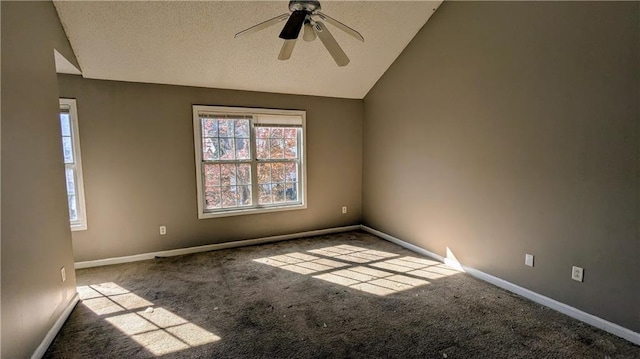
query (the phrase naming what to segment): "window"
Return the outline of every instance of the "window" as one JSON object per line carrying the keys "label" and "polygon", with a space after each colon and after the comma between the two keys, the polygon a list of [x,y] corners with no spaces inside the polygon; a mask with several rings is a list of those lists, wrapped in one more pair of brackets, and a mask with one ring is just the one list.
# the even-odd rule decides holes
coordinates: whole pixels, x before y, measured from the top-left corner
{"label": "window", "polygon": [[193,106],[194,133],[199,219],[236,215],[306,208],[306,172],[304,146],[305,120],[305,111],[257,109],[205,106]]}
{"label": "window", "polygon": [[87,228],[82,170],[76,102],[74,99],[60,99],[60,120],[62,136],[63,160],[64,158],[67,195],[71,230],[86,230]]}

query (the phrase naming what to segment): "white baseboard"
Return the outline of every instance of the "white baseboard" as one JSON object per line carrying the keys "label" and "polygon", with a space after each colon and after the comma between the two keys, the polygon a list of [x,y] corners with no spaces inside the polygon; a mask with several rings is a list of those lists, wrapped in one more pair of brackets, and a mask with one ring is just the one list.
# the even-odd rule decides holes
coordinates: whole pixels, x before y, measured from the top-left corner
{"label": "white baseboard", "polygon": [[[588,324],[634,343],[640,346],[640,333],[636,332],[563,303],[537,293],[512,283],[467,266],[461,265],[462,269],[467,273],[477,278],[516,294]],[[403,241],[397,238],[369,227],[362,225],[361,229],[412,251],[432,258],[442,262],[447,263],[446,258],[409,243]]]}
{"label": "white baseboard", "polygon": [[170,250],[154,252],[128,256],[109,258],[97,260],[76,262],[74,267],[78,269],[109,265],[125,263],[152,259],[156,257],[165,257],[196,253],[217,250],[247,246],[287,240],[308,237],[358,230],[362,227],[359,225],[353,225],[351,226],[339,227],[288,234],[244,240],[227,242],[215,244],[192,247]]}
{"label": "white baseboard", "polygon": [[67,319],[78,302],[79,300],[79,296],[77,292],[73,297],[67,304],[67,305],[54,324],[51,328],[46,335],[43,340],[32,355],[31,359],[41,359],[53,341]]}
{"label": "white baseboard", "polygon": [[552,309],[610,333],[627,340],[637,345],[640,345],[640,334],[631,330],[568,305],[514,284],[499,278],[469,267],[462,266],[468,274],[526,298]]}
{"label": "white baseboard", "polygon": [[[392,236],[364,225],[347,226],[289,234],[207,245],[119,257],[91,261],[75,262],[75,268],[77,269],[116,264],[152,259],[156,257],[165,257],[232,248],[321,235],[344,232],[361,229],[414,252],[453,266],[475,277],[562,313],[627,340],[640,346],[640,334],[631,330],[555,300],[473,268],[455,263],[451,263],[444,257]],[[59,319],[32,358],[38,358],[42,356],[64,322]],[[60,317],[66,319],[77,302],[77,295],[72,306]],[[52,331],[54,335],[45,343]],[[42,349],[40,356],[35,355]],[[40,348],[46,343],[45,349]]]}

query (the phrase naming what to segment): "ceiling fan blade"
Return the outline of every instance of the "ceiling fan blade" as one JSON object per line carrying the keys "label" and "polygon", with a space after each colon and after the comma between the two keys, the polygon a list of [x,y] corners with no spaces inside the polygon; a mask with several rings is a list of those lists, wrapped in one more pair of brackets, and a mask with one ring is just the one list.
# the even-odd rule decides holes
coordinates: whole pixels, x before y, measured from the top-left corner
{"label": "ceiling fan blade", "polygon": [[292,39],[294,40],[285,40],[278,57],[279,60],[288,60],[291,56],[291,55],[296,43],[296,39]]}
{"label": "ceiling fan blade", "polygon": [[276,24],[288,18],[290,14],[286,13],[265,21],[235,34],[234,38],[251,33],[259,31],[268,27]]}
{"label": "ceiling fan blade", "polygon": [[337,65],[341,67],[347,65],[350,61],[348,57],[322,22],[317,21],[313,23],[313,27],[318,37],[327,49],[330,54],[333,58]]}
{"label": "ceiling fan blade", "polygon": [[363,37],[359,32],[352,28],[333,18],[319,11],[315,13],[315,14],[323,20],[324,20],[348,34],[360,41],[364,42],[364,38]]}
{"label": "ceiling fan blade", "polygon": [[307,12],[303,10],[297,10],[292,12],[287,22],[281,32],[279,37],[286,40],[292,40],[297,38],[304,23],[305,17],[306,19]]}

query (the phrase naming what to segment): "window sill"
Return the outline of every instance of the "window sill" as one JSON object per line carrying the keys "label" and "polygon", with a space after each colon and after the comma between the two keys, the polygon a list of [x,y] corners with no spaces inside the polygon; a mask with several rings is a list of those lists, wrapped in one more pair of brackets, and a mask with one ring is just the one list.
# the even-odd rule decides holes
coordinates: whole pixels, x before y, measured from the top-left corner
{"label": "window sill", "polygon": [[296,204],[298,205],[281,206],[277,207],[273,207],[253,208],[233,210],[221,212],[200,212],[198,216],[199,219],[205,219],[226,217],[248,215],[267,213],[286,211],[306,209],[308,205],[304,204]]}
{"label": "window sill", "polygon": [[88,229],[86,224],[79,224],[77,225],[71,225],[71,227],[70,227],[72,232],[79,231],[83,231]]}

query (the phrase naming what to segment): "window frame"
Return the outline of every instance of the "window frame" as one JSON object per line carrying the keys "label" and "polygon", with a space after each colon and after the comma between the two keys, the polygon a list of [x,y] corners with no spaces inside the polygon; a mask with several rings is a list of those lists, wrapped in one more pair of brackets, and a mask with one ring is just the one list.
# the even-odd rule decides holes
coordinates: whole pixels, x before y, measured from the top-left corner
{"label": "window frame", "polygon": [[[193,105],[193,124],[195,159],[198,218],[205,219],[274,212],[307,209],[306,134],[306,110],[294,110],[236,107],[199,105]],[[251,156],[250,160],[235,160],[228,163],[251,162],[252,171],[251,176],[252,201],[256,201],[251,207],[224,209],[209,211],[205,211],[203,162],[202,153],[202,139],[201,114],[207,115],[224,115],[251,116],[250,123],[250,136]],[[298,147],[299,153],[298,193],[299,201],[295,203],[284,203],[277,205],[258,205],[257,200],[258,189],[257,176],[257,164],[262,163],[268,163],[274,160],[258,160],[256,154],[256,142],[255,129],[258,125],[269,128],[269,116],[274,117],[298,117],[300,122],[297,126],[301,126],[301,134]],[[273,126],[282,125],[274,122]]]}
{"label": "window frame", "polygon": [[[65,167],[65,184],[66,184],[66,169],[71,168],[74,174],[75,192],[77,203],[77,215],[78,219],[74,221],[69,219],[71,231],[80,231],[88,229],[88,224],[86,212],[85,196],[83,175],[81,149],[80,144],[77,106],[76,99],[64,98],[59,98],[60,113],[68,110],[72,143],[74,163],[68,164],[64,162],[64,154],[63,157],[63,163]],[[58,116],[58,123],[60,127],[60,116]],[[65,185],[65,189],[68,197],[67,186]],[[61,141],[63,136],[61,130]]]}

